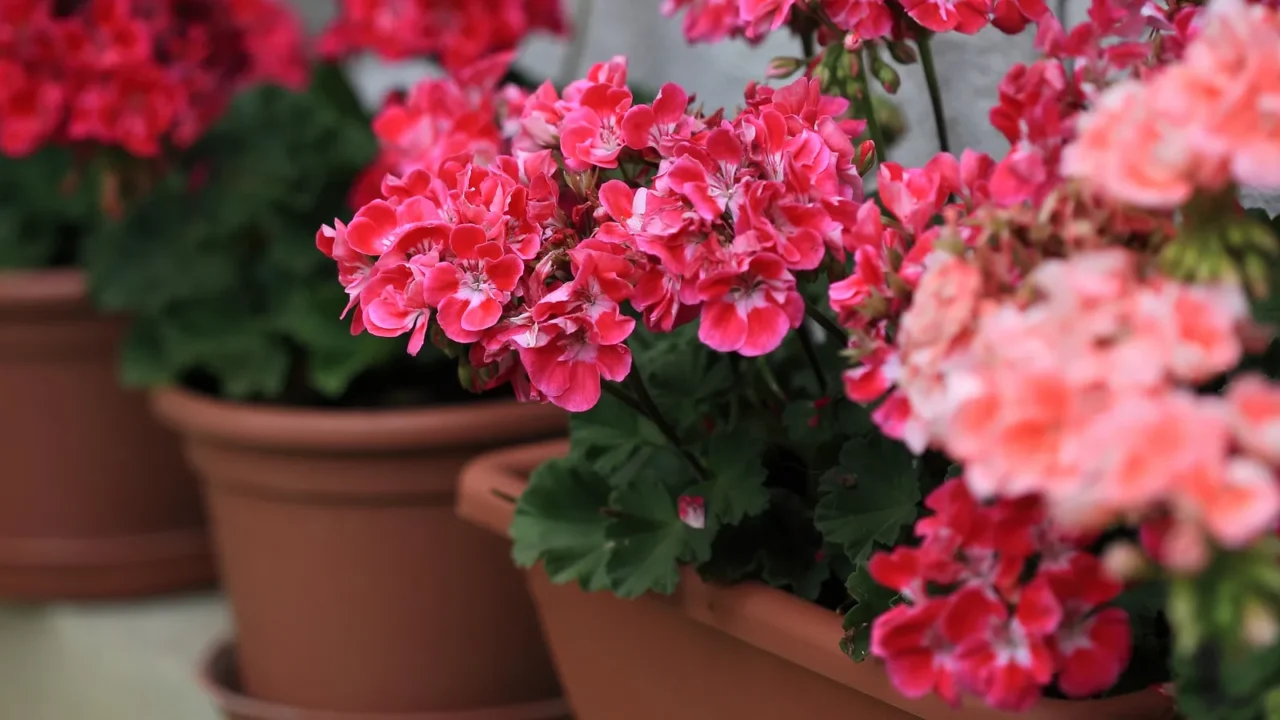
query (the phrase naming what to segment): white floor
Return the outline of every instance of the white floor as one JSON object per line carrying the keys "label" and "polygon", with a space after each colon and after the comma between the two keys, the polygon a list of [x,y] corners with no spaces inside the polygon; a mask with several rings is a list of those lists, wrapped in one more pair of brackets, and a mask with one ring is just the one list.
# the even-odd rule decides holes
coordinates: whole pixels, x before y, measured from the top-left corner
{"label": "white floor", "polygon": [[226,632],[228,623],[225,605],[216,595],[204,594],[125,603],[34,606],[0,605],[0,720],[215,720],[218,716],[197,685],[194,664],[213,639]]}

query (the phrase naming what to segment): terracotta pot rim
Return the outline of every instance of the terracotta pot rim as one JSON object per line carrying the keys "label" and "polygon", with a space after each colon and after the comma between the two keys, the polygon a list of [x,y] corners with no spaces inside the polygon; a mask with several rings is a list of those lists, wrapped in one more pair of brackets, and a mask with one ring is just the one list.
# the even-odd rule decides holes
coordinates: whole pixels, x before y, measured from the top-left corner
{"label": "terracotta pot rim", "polygon": [[[897,693],[878,662],[853,663],[840,649],[837,642],[842,633],[840,616],[788,593],[754,581],[726,586],[704,583],[692,568],[684,567],[678,591],[670,597],[647,596],[645,600],[673,605],[689,618],[883,702],[929,720],[962,717],[966,720],[992,720],[1018,717],[967,702],[961,716],[935,696],[913,701]],[[512,447],[482,455],[464,468],[459,482],[457,512],[461,518],[506,537],[514,512],[514,501],[527,485],[527,476],[540,462],[567,453],[569,442],[561,440]],[[1035,720],[1078,720],[1083,703],[1100,717],[1135,717],[1135,710],[1153,706],[1155,690],[1147,690],[1099,700],[1072,701],[1044,699],[1034,707]]]}
{"label": "terracotta pot rim", "polygon": [[481,400],[471,403],[391,409],[336,409],[233,402],[179,387],[153,389],[150,398],[152,408],[162,421],[183,434],[241,447],[286,450],[359,453],[492,444],[528,438],[532,427],[547,431],[565,427],[566,415],[554,406],[508,400]]}
{"label": "terracotta pot rim", "polygon": [[87,275],[78,268],[0,270],[0,309],[36,305],[71,304],[83,302],[88,297]]}
{"label": "terracotta pot rim", "polygon": [[199,682],[221,710],[230,715],[258,720],[563,720],[569,717],[569,710],[565,700],[558,698],[502,707],[446,712],[407,712],[389,713],[347,712],[303,709],[249,697],[236,688],[235,669],[235,645],[231,639],[220,639],[207,650],[198,667]]}

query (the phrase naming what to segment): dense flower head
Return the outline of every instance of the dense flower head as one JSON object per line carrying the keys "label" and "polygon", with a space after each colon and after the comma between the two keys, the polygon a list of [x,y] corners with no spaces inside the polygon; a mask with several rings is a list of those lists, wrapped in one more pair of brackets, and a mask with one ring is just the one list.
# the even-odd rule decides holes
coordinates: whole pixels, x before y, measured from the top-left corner
{"label": "dense flower head", "polygon": [[[528,394],[576,411],[594,406],[604,380],[623,380],[631,367],[626,342],[636,323],[623,309],[629,304],[654,331],[666,331],[700,316],[700,340],[716,350],[754,356],[770,353],[804,320],[805,304],[797,289],[796,273],[817,269],[828,256],[843,257],[854,243],[839,221],[862,201],[853,137],[862,131],[861,123],[843,120],[848,101],[822,95],[815,80],[802,79],[784,88],[748,87],[745,109],[732,121],[690,110],[692,99],[679,85],[667,84],[651,104],[638,104],[627,87],[625,58],[603,62],[559,93],[550,83],[516,102],[522,113],[510,143],[491,122],[480,145],[506,154],[477,153],[477,134],[468,128],[455,151],[438,135],[424,146],[435,156],[408,162],[382,184],[383,198],[364,205],[350,222],[321,230],[317,244],[335,260],[356,310],[352,329],[387,335],[411,335],[411,352],[422,346],[434,321],[447,342],[463,346],[484,387],[514,379]],[[431,85],[432,91],[470,92],[459,84]],[[423,114],[454,112],[428,102]],[[396,129],[406,113],[397,109]]]}
{"label": "dense flower head", "polygon": [[1258,439],[1270,432],[1267,398],[1278,391],[1260,378],[1241,379],[1229,387],[1226,400],[1194,390],[1237,366],[1244,353],[1240,330],[1247,322],[1247,304],[1238,285],[1189,285],[1141,272],[1132,251],[1108,248],[1039,264],[1016,295],[991,294],[979,267],[958,256],[933,255],[896,336],[897,385],[913,444],[938,446],[965,466],[967,486],[980,498],[1038,496],[1060,526],[1091,530],[1117,520],[1137,520],[1164,512],[1221,546],[1239,548],[1274,529],[1280,514],[1280,491],[1271,454]]}
{"label": "dense flower head", "polygon": [[1123,587],[1106,576],[1097,557],[1086,550],[1080,539],[1063,536],[1050,524],[1040,503],[1031,497],[981,504],[971,495],[962,477],[945,481],[924,503],[934,513],[916,522],[917,547],[900,547],[873,556],[868,567],[873,579],[899,593],[904,601],[873,621],[870,652],[883,660],[894,687],[912,699],[934,692],[955,706],[966,693],[980,696],[993,708],[1012,711],[1028,710],[1052,683],[1067,697],[1084,698],[1109,690],[1127,665],[1131,651],[1129,619],[1124,610],[1108,606]]}
{"label": "dense flower head", "polygon": [[1280,187],[1280,126],[1275,121],[1275,99],[1280,88],[1280,16],[1273,7],[1236,0],[1220,0],[1204,11],[1200,28],[1175,62],[1143,79],[1128,79],[1107,89],[1080,123],[1080,136],[1067,150],[1062,160],[1065,174],[1084,179],[1113,198],[1141,207],[1174,208],[1185,204],[1197,190],[1218,191],[1233,183],[1270,189]]}
{"label": "dense flower head", "polygon": [[20,0],[0,6],[0,153],[24,156],[48,142],[81,142],[120,147],[136,156],[157,156],[166,146],[187,147],[221,114],[235,91],[249,82],[274,82],[297,88],[305,82],[307,70],[302,52],[300,23],[286,6],[273,0],[205,0],[179,3],[172,0],[87,0],[62,4],[47,0]]}
{"label": "dense flower head", "polygon": [[559,0],[341,0],[337,18],[322,37],[322,50],[330,57],[368,51],[390,60],[424,57],[435,58],[450,70],[463,68],[490,54],[511,50],[526,36],[537,29],[560,33],[566,29]]}

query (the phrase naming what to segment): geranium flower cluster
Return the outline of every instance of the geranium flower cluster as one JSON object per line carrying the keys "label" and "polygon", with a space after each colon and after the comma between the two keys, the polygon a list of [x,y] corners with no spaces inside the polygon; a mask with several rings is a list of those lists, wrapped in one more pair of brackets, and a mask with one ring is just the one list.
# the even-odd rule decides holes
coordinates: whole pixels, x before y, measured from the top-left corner
{"label": "geranium flower cluster", "polygon": [[901,547],[874,555],[867,568],[876,581],[898,592],[904,600],[876,619],[871,634],[871,653],[882,659],[895,688],[912,699],[934,692],[956,706],[966,692],[982,697],[992,708],[1014,711],[1025,710],[1037,701],[1052,682],[1067,697],[1085,698],[1112,687],[1130,659],[1131,637],[1128,616],[1122,609],[1107,606],[1121,592],[1121,585],[1107,577],[1097,557],[1083,549],[1081,539],[1062,537],[1048,521],[1041,505],[1034,497],[980,504],[970,494],[963,478],[947,480],[925,500],[933,514],[916,522],[919,547]]}
{"label": "geranium flower cluster", "polygon": [[745,110],[733,121],[689,111],[690,99],[681,87],[668,83],[651,105],[636,104],[626,84],[625,59],[601,63],[559,95],[549,83],[524,99],[514,152],[489,162],[465,149],[434,172],[420,167],[384,183],[385,198],[364,206],[350,223],[321,230],[319,247],[336,260],[357,312],[353,328],[390,336],[411,333],[410,352],[422,347],[432,315],[445,339],[465,346],[484,388],[511,379],[524,395],[546,399],[569,410],[585,410],[598,402],[602,380],[623,380],[631,365],[625,342],[635,323],[621,308],[628,302],[658,332],[700,316],[699,338],[713,349],[753,356],[771,352],[805,317],[805,303],[797,290],[795,272],[818,269],[829,253],[840,258],[853,241],[841,224],[861,199],[860,168],[868,163],[873,149],[852,144],[862,124],[842,120],[848,101],[821,95],[816,81],[802,79],[784,88],[748,87]]}
{"label": "geranium flower cluster", "polygon": [[341,0],[336,19],[321,38],[321,51],[332,58],[370,50],[391,61],[423,56],[437,59],[449,70],[459,70],[490,54],[512,49],[529,33],[540,29],[561,34],[566,28],[559,0]]}
{"label": "geranium flower cluster", "polygon": [[665,0],[661,10],[669,17],[684,12],[683,29],[689,42],[716,42],[740,35],[756,43],[787,24],[805,31],[820,30],[824,45],[846,33],[858,42],[891,37],[898,38],[914,35],[911,22],[933,32],[956,32],[975,34],[990,24],[1011,35],[1020,32],[1029,24],[1048,15],[1047,7],[1042,0],[818,0],[809,3],[798,0]]}
{"label": "geranium flower cluster", "polygon": [[29,154],[48,142],[80,142],[119,147],[138,157],[156,156],[167,146],[185,147],[193,143],[222,112],[236,90],[253,82],[274,82],[293,87],[305,84],[307,72],[298,20],[285,5],[274,0],[197,1],[151,0],[85,0],[74,2],[19,0],[0,6],[0,152],[13,156]]}
{"label": "geranium flower cluster", "polygon": [[980,267],[955,256],[935,255],[900,326],[897,341],[902,369],[899,385],[928,441],[965,465],[967,485],[979,498],[1041,496],[1059,525],[1093,530],[1117,519],[1140,520],[1161,509],[1223,546],[1239,548],[1274,528],[1280,513],[1280,492],[1273,463],[1275,449],[1262,442],[1271,421],[1257,410],[1276,389],[1256,378],[1229,386],[1226,398],[1197,395],[1193,389],[1235,368],[1243,354],[1240,330],[1247,320],[1247,302],[1237,285],[1195,286],[1139,274],[1136,254],[1112,248],[1044,262],[1029,275],[1018,297],[986,297]]}
{"label": "geranium flower cluster", "polygon": [[1084,179],[1115,199],[1141,207],[1174,208],[1185,204],[1196,191],[1219,191],[1234,183],[1264,188],[1280,188],[1280,126],[1275,119],[1275,104],[1280,82],[1280,16],[1268,5],[1248,5],[1242,0],[1217,1],[1203,14],[1202,27],[1185,48],[1180,59],[1148,78],[1117,83],[1105,91],[1081,123],[1080,136],[1063,159],[1066,174]]}

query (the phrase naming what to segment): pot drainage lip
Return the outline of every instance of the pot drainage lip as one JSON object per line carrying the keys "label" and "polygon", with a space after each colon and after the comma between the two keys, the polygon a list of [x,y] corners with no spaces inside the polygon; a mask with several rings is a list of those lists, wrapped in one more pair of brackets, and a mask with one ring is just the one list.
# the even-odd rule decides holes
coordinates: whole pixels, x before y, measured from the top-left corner
{"label": "pot drainage lip", "polygon": [[502,707],[459,711],[433,712],[404,712],[382,713],[307,710],[249,697],[240,690],[234,641],[225,639],[214,644],[202,660],[199,667],[199,678],[202,686],[224,713],[237,720],[568,720],[571,716],[568,706],[563,699],[553,699]]}

